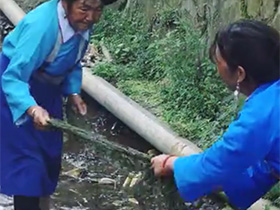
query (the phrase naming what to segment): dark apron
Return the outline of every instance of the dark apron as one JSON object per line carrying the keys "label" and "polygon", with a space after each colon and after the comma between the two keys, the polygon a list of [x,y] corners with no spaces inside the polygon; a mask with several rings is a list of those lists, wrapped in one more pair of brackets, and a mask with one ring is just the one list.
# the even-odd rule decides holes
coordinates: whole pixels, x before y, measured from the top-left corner
{"label": "dark apron", "polygon": [[[61,164],[62,140],[62,132],[54,131],[39,131],[34,128],[32,120],[30,120],[20,126],[16,126],[13,122],[12,115],[1,87],[1,110],[0,155],[0,176],[1,192],[7,195],[42,196],[50,195],[54,192],[57,185]],[[32,78],[29,83],[30,87],[30,92],[38,104],[46,109],[52,117],[62,119],[62,100],[61,87],[58,85],[54,85],[40,82]],[[0,60],[0,74],[1,76],[6,69],[9,63],[9,59],[1,53]],[[1,81],[0,84],[2,88]]]}
{"label": "dark apron", "polygon": [[[0,192],[7,195],[12,195],[33,196],[37,197],[46,196],[53,194],[57,186],[61,165],[62,146],[63,142],[62,136],[62,132],[56,131],[40,131],[35,129],[31,119],[20,126],[16,126],[13,121],[11,112],[2,89],[1,79],[0,79],[1,113],[0,148]],[[61,32],[59,31],[58,37],[55,45],[51,53],[48,57],[43,67],[33,73],[29,82],[31,94],[37,103],[49,112],[50,116],[55,118],[62,119],[62,83],[66,75],[72,68],[64,75],[56,76],[52,76],[46,73],[44,69],[48,64],[54,61],[62,43],[61,36]],[[0,78],[7,67],[10,61],[4,54],[0,54]],[[85,43],[83,39],[80,43],[79,50],[75,64],[76,65],[80,60]]]}

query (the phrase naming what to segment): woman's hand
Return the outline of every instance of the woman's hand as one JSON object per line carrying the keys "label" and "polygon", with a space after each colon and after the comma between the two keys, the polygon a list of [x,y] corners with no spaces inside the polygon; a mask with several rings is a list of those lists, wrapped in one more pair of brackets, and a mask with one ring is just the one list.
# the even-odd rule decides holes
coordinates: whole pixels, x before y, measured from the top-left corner
{"label": "woman's hand", "polygon": [[159,155],[151,159],[152,168],[153,168],[155,176],[169,176],[173,174],[174,162],[178,157],[169,155],[161,154],[163,155]]}
{"label": "woman's hand", "polygon": [[69,95],[68,97],[68,101],[70,104],[72,108],[75,113],[78,113],[84,116],[85,114],[86,116],[87,110],[87,106],[83,100],[80,95],[76,94],[72,94],[74,95]]}
{"label": "woman's hand", "polygon": [[47,125],[50,120],[49,114],[45,109],[40,106],[36,105],[37,106],[31,106],[27,111],[27,113],[33,120],[35,128],[39,130],[45,130]]}

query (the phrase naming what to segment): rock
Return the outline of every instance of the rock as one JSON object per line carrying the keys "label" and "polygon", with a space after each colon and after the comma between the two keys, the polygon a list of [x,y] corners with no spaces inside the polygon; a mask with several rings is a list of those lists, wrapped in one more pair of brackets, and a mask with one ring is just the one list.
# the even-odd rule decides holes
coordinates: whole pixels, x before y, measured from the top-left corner
{"label": "rock", "polygon": [[139,205],[139,202],[134,198],[129,198],[128,201],[133,204],[138,205]]}
{"label": "rock", "polygon": [[206,14],[207,22],[207,35],[206,39],[207,41],[207,45],[210,46],[213,40],[216,33],[223,25],[223,21],[221,17],[221,12],[219,12],[223,9],[222,2],[219,0],[214,0],[210,2],[212,3],[207,3],[207,10]]}
{"label": "rock", "polygon": [[123,201],[119,200],[117,200],[112,203],[112,204],[117,207],[121,207],[123,205]]}
{"label": "rock", "polygon": [[274,17],[272,21],[271,25],[277,29],[278,29],[279,32],[280,28],[280,6],[279,4],[277,11],[277,12]]}
{"label": "rock", "polygon": [[1,210],[3,206],[3,210],[9,208],[7,207],[12,207],[13,205],[13,198],[11,197],[5,196],[7,195],[0,194],[0,210]]}
{"label": "rock", "polygon": [[271,205],[271,201],[263,199],[261,199],[259,200],[253,204],[250,208],[247,209],[250,210],[263,210],[267,209],[272,210],[279,210],[278,208]]}
{"label": "rock", "polygon": [[204,14],[205,6],[207,6],[207,1],[205,0],[198,0],[197,3],[197,13],[201,16],[205,15]]}
{"label": "rock", "polygon": [[192,1],[194,0],[186,0],[182,2],[182,4],[181,9],[186,10],[188,14],[189,14],[193,21],[194,19],[195,21],[197,14],[197,8],[194,2]]}
{"label": "rock", "polygon": [[261,9],[261,17],[265,19],[272,18],[274,13],[274,0],[263,0],[263,3]]}
{"label": "rock", "polygon": [[62,175],[71,177],[76,179],[80,178],[84,178],[85,177],[87,172],[86,173],[86,169],[82,168],[75,168],[71,170],[66,172],[63,172]]}
{"label": "rock", "polygon": [[103,185],[114,185],[114,189],[116,189],[117,182],[116,181],[116,180],[109,178],[101,178],[98,183],[98,184]]}
{"label": "rock", "polygon": [[220,11],[221,15],[221,20],[223,21],[223,25],[226,24],[226,25],[240,19],[242,17],[241,6],[241,1],[225,0],[223,3],[223,5]]}
{"label": "rock", "polygon": [[[260,13],[261,0],[246,0],[247,6],[247,11],[248,15],[253,17],[257,17]],[[269,0],[267,1],[271,1],[273,0]]]}

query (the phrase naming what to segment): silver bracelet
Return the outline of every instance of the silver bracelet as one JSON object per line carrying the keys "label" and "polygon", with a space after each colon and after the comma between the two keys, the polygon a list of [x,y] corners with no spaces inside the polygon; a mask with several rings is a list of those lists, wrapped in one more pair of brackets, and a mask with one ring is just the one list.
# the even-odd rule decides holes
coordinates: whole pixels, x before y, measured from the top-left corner
{"label": "silver bracelet", "polygon": [[34,109],[31,111],[31,116],[33,119],[36,111],[36,108],[32,108]]}

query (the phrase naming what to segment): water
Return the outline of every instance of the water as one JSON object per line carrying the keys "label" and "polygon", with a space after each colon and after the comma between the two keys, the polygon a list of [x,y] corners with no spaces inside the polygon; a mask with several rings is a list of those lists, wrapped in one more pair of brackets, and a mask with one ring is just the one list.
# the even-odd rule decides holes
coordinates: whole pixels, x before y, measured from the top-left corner
{"label": "water", "polygon": [[[121,169],[117,167],[106,159],[96,156],[91,149],[91,143],[83,143],[77,140],[76,137],[66,134],[63,157],[63,166],[59,184],[56,192],[53,196],[53,209],[71,209],[75,210],[82,209],[113,209],[117,206],[126,202],[124,198],[127,198],[127,206],[132,205],[135,210],[134,203],[129,204],[127,193],[120,193],[121,185],[127,177],[120,173]],[[144,152],[148,151],[152,146],[146,142],[138,135],[132,131],[100,105],[85,94],[83,95],[88,105],[88,113],[86,117],[78,117],[71,112],[68,112],[69,117],[69,121],[73,124],[94,132],[105,136],[108,140],[113,141],[130,146]],[[0,195],[0,210],[7,210],[12,209],[12,199],[6,196]],[[105,177],[111,179],[116,183],[108,184],[101,184]],[[126,172],[122,174],[128,174]]]}
{"label": "water", "polygon": [[88,106],[88,112],[86,117],[81,117],[73,116],[73,114],[69,113],[68,114],[69,119],[71,123],[80,127],[83,125],[83,129],[89,130],[105,136],[108,140],[116,142],[136,149],[143,152],[146,152],[153,147],[140,136],[130,129],[113,115],[109,112],[103,107],[94,100],[84,93],[83,98],[85,99]]}
{"label": "water", "polygon": [[[65,141],[62,168],[60,179],[56,192],[52,196],[52,209],[56,210],[150,210],[186,209],[188,208],[177,205],[180,201],[179,196],[175,189],[171,188],[173,191],[170,195],[174,197],[164,197],[163,192],[169,190],[169,188],[161,188],[160,185],[166,183],[171,183],[170,180],[156,180],[151,173],[150,178],[144,182],[131,188],[124,188],[123,185],[130,171],[139,172],[137,167],[125,167],[125,165],[120,166],[116,161],[95,153],[91,142],[82,142],[74,136],[67,134],[64,137]],[[88,105],[88,113],[86,117],[78,117],[71,112],[67,111],[70,123],[85,129],[103,135],[106,139],[126,145],[144,152],[146,152],[153,147],[121,122],[96,102],[86,95],[83,95]],[[220,209],[221,204],[216,204],[213,200],[209,199],[197,201],[196,207],[189,207],[188,209],[205,209],[211,210]],[[0,210],[12,210],[12,199],[6,196],[0,195]],[[171,207],[178,206],[175,208]]]}

